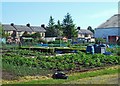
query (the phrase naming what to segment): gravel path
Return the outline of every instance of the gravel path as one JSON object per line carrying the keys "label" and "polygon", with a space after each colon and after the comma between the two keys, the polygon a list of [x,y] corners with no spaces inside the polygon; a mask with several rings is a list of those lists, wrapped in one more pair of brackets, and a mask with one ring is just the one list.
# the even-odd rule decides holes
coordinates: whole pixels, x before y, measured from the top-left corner
{"label": "gravel path", "polygon": [[77,80],[78,81],[73,81],[65,83],[66,84],[119,84],[120,86],[120,83],[118,83],[118,78],[120,81],[120,77],[118,77],[118,74],[113,74],[115,75],[105,75],[93,77],[86,78]]}

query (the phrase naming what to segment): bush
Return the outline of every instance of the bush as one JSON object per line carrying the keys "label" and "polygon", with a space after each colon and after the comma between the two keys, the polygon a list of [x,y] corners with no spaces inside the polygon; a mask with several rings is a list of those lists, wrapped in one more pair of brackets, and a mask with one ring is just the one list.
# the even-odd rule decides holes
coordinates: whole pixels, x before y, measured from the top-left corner
{"label": "bush", "polygon": [[39,43],[47,44],[47,41],[42,39],[39,39],[38,42]]}
{"label": "bush", "polygon": [[106,41],[106,39],[100,38],[96,38],[95,41],[96,44],[105,43]]}
{"label": "bush", "polygon": [[117,50],[117,55],[120,56],[120,49]]}

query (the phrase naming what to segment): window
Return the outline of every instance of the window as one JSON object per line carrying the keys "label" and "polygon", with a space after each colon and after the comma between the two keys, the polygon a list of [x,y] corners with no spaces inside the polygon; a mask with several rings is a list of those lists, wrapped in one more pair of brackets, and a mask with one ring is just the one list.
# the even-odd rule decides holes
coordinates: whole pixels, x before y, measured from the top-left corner
{"label": "window", "polygon": [[85,37],[88,37],[88,34],[85,34]]}

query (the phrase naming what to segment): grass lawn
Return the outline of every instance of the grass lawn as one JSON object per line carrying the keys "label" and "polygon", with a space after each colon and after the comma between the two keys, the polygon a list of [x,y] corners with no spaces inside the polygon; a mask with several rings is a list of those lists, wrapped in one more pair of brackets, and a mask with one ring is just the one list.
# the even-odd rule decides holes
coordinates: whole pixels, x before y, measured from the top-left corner
{"label": "grass lawn", "polygon": [[[80,73],[76,73],[68,74],[69,78],[67,80],[59,79],[53,79],[49,77],[49,78],[42,77],[45,79],[34,79],[30,80],[26,81],[28,80],[21,81],[17,80],[18,81],[8,81],[8,85],[9,83],[12,84],[17,84],[15,85],[20,84],[62,84],[69,83],[70,84],[72,82],[79,81],[81,79],[92,77],[100,76],[105,75],[112,75],[120,73],[120,69],[117,68],[120,66],[113,66],[111,67],[107,67],[103,69],[94,71],[82,72],[83,73],[78,72]],[[3,82],[4,84],[4,81]]]}
{"label": "grass lawn", "polygon": [[65,84],[118,84],[118,78],[119,78],[118,74],[111,74],[107,75],[102,75],[93,77],[89,77],[85,78],[72,81],[64,83]]}

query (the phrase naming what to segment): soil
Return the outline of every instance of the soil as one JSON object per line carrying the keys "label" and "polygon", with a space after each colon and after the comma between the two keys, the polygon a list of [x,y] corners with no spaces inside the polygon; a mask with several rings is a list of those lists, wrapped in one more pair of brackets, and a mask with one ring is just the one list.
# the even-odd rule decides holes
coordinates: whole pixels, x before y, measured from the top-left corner
{"label": "soil", "polygon": [[18,79],[15,75],[11,73],[4,70],[2,70],[2,79],[5,80],[13,80]]}
{"label": "soil", "polygon": [[[106,68],[107,67],[98,67],[96,68],[81,69],[73,70],[66,71],[62,71],[69,75],[70,74],[82,72],[93,71],[94,71]],[[20,77],[18,76],[17,76],[14,74],[10,72],[8,72],[4,70],[2,70],[2,79],[5,80],[16,80]],[[55,72],[55,70],[52,71]],[[109,65],[108,67],[110,67]],[[47,73],[46,75],[48,75]],[[52,75],[52,74],[51,73],[51,75]]]}

